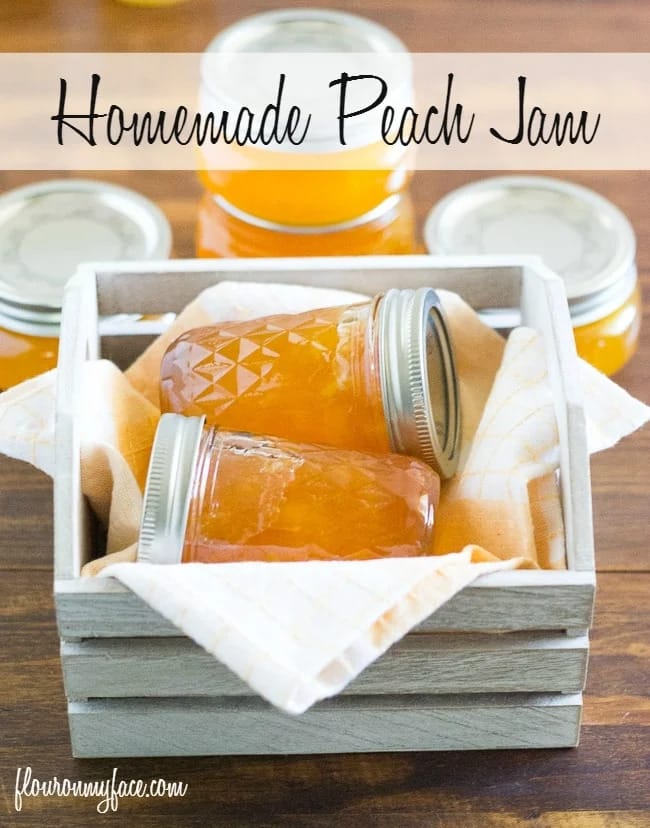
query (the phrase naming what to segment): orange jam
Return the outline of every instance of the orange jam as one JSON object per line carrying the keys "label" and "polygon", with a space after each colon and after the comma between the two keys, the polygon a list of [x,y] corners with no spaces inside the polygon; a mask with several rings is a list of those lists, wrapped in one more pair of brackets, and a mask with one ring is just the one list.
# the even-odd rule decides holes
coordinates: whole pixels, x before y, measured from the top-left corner
{"label": "orange jam", "polygon": [[357,219],[375,209],[390,197],[402,193],[406,188],[412,173],[407,169],[403,148],[396,154],[395,149],[386,145],[373,145],[330,155],[319,160],[323,169],[282,169],[282,158],[274,159],[277,169],[261,168],[270,163],[268,158],[259,159],[260,150],[238,150],[242,155],[247,152],[247,165],[253,169],[227,169],[225,164],[219,169],[201,169],[198,174],[207,192],[221,197],[241,211],[257,218],[278,224],[315,227],[342,223]]}
{"label": "orange jam", "polygon": [[[203,418],[186,418],[176,415],[162,415],[152,454],[139,547],[139,559],[157,562],[197,562],[349,560],[431,554],[434,514],[439,499],[439,478],[431,468],[416,459],[395,454],[377,455],[291,442],[203,427]],[[170,474],[172,463],[177,473]]]}
{"label": "orange jam", "polygon": [[374,211],[359,220],[345,224],[301,231],[287,225],[272,225],[242,214],[206,193],[199,206],[196,246],[197,257],[251,257],[407,254],[416,252],[414,213],[412,204],[408,196],[392,199],[385,209]]}
{"label": "orange jam", "polygon": [[208,424],[286,437],[301,442],[311,442],[374,451],[390,451],[390,444],[383,409],[375,343],[367,333],[374,309],[371,303],[343,308],[339,307],[195,329],[180,336],[170,347],[163,358],[161,372],[161,410],[193,416],[206,416]]}
{"label": "orange jam", "polygon": [[37,375],[56,367],[58,352],[58,337],[46,337],[13,331],[5,328],[0,327],[0,391],[5,390]]}
{"label": "orange jam", "polygon": [[194,329],[182,334],[167,350],[161,363],[161,411],[205,417],[209,425],[278,436],[297,441],[372,452],[396,451],[425,459],[445,477],[452,475],[458,460],[460,433],[460,404],[453,349],[438,295],[430,288],[390,290],[367,303],[275,316]]}
{"label": "orange jam", "polygon": [[578,354],[606,375],[612,375],[621,369],[635,353],[638,342],[642,313],[642,300],[640,287],[637,282],[632,292],[622,305],[603,318],[587,324],[574,326],[574,333]]}

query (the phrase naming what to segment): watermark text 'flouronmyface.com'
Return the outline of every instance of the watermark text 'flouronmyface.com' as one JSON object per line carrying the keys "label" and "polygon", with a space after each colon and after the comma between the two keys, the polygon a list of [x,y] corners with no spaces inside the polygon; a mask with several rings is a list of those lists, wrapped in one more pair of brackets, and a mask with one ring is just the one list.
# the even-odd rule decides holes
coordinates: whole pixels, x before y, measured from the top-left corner
{"label": "watermark text 'flouronmyface.com'", "polygon": [[96,811],[101,814],[118,811],[120,800],[127,798],[182,798],[187,794],[188,784],[177,781],[171,782],[161,778],[146,781],[141,779],[119,779],[118,768],[113,768],[111,777],[91,781],[73,780],[55,776],[44,781],[35,777],[30,766],[17,768],[15,784],[14,802],[15,810],[19,812],[23,810],[26,799],[32,797],[85,798],[97,800]]}

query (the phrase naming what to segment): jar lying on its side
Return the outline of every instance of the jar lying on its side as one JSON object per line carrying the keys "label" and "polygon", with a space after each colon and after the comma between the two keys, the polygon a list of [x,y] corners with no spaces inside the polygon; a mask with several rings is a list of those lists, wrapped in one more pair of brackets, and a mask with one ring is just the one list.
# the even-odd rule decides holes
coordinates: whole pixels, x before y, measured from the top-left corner
{"label": "jar lying on its side", "polygon": [[439,495],[439,478],[427,465],[413,458],[392,454],[379,456],[203,427],[205,418],[166,414],[160,420],[151,457],[138,548],[138,560],[156,563],[362,559],[430,554],[434,517]]}
{"label": "jar lying on its side", "polygon": [[209,424],[355,450],[409,454],[427,461],[445,478],[454,473],[458,459],[460,435],[459,391],[450,336],[437,293],[430,288],[391,290],[366,303],[270,317],[191,330],[181,336],[168,348],[161,365],[161,410],[206,418]]}

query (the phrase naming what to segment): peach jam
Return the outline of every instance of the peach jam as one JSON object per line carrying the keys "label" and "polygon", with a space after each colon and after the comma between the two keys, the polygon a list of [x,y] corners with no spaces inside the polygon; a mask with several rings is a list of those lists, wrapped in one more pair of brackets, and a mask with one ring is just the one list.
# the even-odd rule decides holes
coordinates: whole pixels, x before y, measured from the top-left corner
{"label": "peach jam", "polygon": [[13,316],[2,312],[2,304],[0,301],[0,392],[42,373],[56,367],[58,355],[58,325],[33,322],[17,319]]}
{"label": "peach jam", "polygon": [[160,420],[151,457],[138,548],[138,560],[155,563],[260,561],[349,560],[430,554],[434,517],[439,495],[439,478],[429,466],[413,458],[394,454],[378,455],[290,442],[279,439],[204,427],[204,418],[165,414]]}
{"label": "peach jam", "polygon": [[[409,104],[413,96],[411,63],[405,45],[386,28],[356,15],[324,9],[289,9],[272,11],[248,17],[223,30],[208,46],[202,58],[200,95],[202,111],[233,114],[243,106],[258,114],[268,102],[278,100],[278,77],[286,75],[285,108],[277,106],[287,124],[289,101],[309,113],[310,126],[301,143],[223,142],[201,146],[199,177],[206,190],[249,216],[278,225],[320,227],[357,220],[405,189],[411,176],[412,156],[402,144],[389,145],[367,123],[374,113],[360,113],[347,120],[344,145],[338,131],[336,97],[328,82],[345,72],[370,78],[373,71],[389,78],[390,96]],[[378,95],[377,81],[365,80],[364,102]]]}
{"label": "peach jam", "polygon": [[443,254],[537,255],[564,281],[578,354],[604,373],[611,375],[624,366],[636,351],[641,321],[641,296],[637,279],[635,234],[627,218],[616,206],[592,190],[567,182],[539,176],[509,176],[485,179],[462,187],[446,196],[433,210],[426,221],[425,236],[429,252]]}
{"label": "peach jam", "polygon": [[378,208],[357,219],[336,225],[311,227],[292,225],[280,225],[257,219],[238,210],[219,197],[206,193],[202,199],[199,208],[196,242],[197,257],[234,257],[323,256],[409,254],[416,252],[414,212],[411,201],[407,194],[391,197]]}
{"label": "peach jam", "polygon": [[454,473],[458,459],[460,434],[459,394],[451,340],[439,298],[431,288],[392,290],[369,302],[347,307],[330,308],[193,329],[183,334],[168,348],[161,365],[161,410],[193,416],[205,416],[209,425],[272,435],[298,441],[373,452],[395,452],[420,457],[446,477]]}

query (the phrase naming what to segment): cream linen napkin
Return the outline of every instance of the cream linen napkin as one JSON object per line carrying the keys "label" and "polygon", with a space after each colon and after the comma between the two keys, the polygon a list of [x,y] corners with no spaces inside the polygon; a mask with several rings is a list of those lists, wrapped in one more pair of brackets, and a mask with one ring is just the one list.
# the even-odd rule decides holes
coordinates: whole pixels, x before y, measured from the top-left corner
{"label": "cream linen napkin", "polygon": [[[532,330],[516,329],[503,352],[503,340],[485,326],[457,296],[445,293],[443,299],[452,329],[461,377],[465,446],[459,474],[444,486],[437,521],[436,556],[359,562],[257,563],[163,566],[114,562],[100,573],[115,576],[277,706],[291,713],[300,713],[318,700],[336,693],[394,642],[483,572],[525,565],[564,566],[563,534],[555,471],[558,463],[557,431],[541,341]],[[109,535],[125,545],[136,540],[145,454],[141,440],[123,440],[123,417],[142,416],[144,441],[149,441],[159,412],[108,362],[88,366],[87,393],[97,395],[96,405],[85,410],[82,446],[82,485],[109,526]],[[53,371],[0,396],[0,450],[29,461],[51,473]],[[607,447],[648,420],[649,409],[588,366],[582,365],[591,451]],[[175,323],[175,334],[214,313],[222,318],[241,318],[292,309],[274,304],[278,297],[290,305],[290,294],[299,293],[306,308],[311,288],[220,284],[209,291]],[[151,399],[162,346],[159,342],[127,374]],[[119,553],[89,565],[88,575],[115,559],[131,559],[136,547],[112,543]],[[335,303],[333,296],[314,291],[312,308]],[[360,298],[337,291],[339,304]],[[95,416],[106,402],[105,417]],[[113,458],[98,465],[98,456]],[[103,490],[104,503],[96,501]]]}

